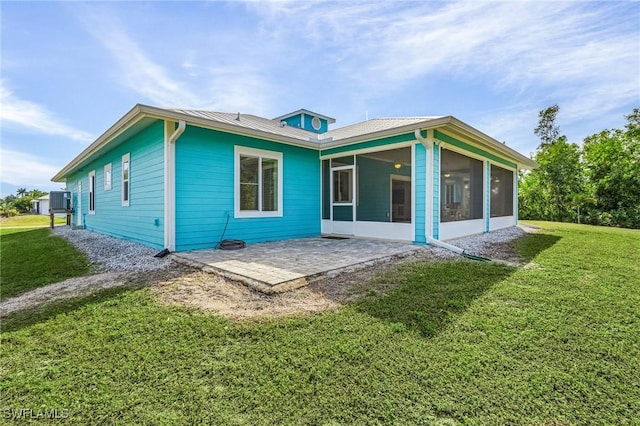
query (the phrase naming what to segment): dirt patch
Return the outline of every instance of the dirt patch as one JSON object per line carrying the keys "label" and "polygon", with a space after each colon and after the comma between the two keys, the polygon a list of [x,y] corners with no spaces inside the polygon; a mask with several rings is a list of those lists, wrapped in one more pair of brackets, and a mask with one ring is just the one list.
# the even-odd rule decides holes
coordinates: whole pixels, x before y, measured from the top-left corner
{"label": "dirt patch", "polygon": [[278,294],[265,294],[252,289],[243,284],[226,279],[212,272],[197,271],[158,283],[150,288],[158,301],[165,304],[190,307],[205,311],[212,311],[234,320],[243,320],[270,317],[279,317],[297,314],[307,314],[336,309],[351,301],[356,300],[374,290],[378,293],[387,292],[398,284],[376,280],[380,275],[402,263],[410,261],[434,261],[439,259],[428,250],[415,252],[411,255],[363,265],[318,278],[305,287]]}
{"label": "dirt patch", "polygon": [[262,317],[275,317],[303,313],[311,313],[338,308],[341,304],[308,287],[301,288],[290,292],[269,295],[258,292],[242,284],[225,279],[214,273],[196,271],[158,284],[151,287],[151,291],[160,302],[170,305],[186,306],[206,311],[214,311],[228,318],[238,320]]}

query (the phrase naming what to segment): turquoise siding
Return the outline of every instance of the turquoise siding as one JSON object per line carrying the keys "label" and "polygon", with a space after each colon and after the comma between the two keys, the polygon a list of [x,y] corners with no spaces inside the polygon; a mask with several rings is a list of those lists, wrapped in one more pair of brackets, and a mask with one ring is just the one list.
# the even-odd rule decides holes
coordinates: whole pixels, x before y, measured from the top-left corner
{"label": "turquoise siding", "polygon": [[314,129],[312,124],[312,120],[314,116],[307,114],[305,114],[304,119],[304,129],[317,133],[324,133],[328,131],[328,125],[327,120],[323,119],[319,117],[321,124],[320,129],[318,130]]}
{"label": "turquoise siding", "polygon": [[[214,247],[220,241],[227,219],[229,220],[224,239],[239,239],[251,243],[320,235],[320,163],[317,151],[194,127],[188,126],[176,144],[176,250],[181,251]],[[283,153],[283,217],[258,218],[234,218],[234,145]]]}
{"label": "turquoise siding", "polygon": [[391,222],[391,202],[390,198],[391,194],[391,175],[411,176],[411,168],[406,166],[397,171],[392,163],[378,160],[361,156],[357,156],[358,184],[358,203],[356,209],[356,216],[358,221],[366,221],[387,222]]}
{"label": "turquoise siding", "polygon": [[411,141],[415,141],[415,134],[413,133],[408,133],[385,138],[372,140],[358,143],[321,150],[321,156],[325,156],[345,152],[349,152],[362,149],[366,149],[385,146],[391,144]]}
{"label": "turquoise siding", "polygon": [[418,244],[422,244],[426,243],[426,231],[425,227],[426,215],[426,178],[427,174],[426,153],[425,147],[421,144],[416,144],[414,147],[414,152],[415,162],[414,166],[415,170],[415,178],[413,184],[415,188],[415,215],[412,219],[415,229],[415,236],[414,243]]}
{"label": "turquoise siding", "polygon": [[434,144],[433,147],[433,158],[432,165],[433,171],[432,175],[433,185],[432,215],[433,237],[435,239],[439,239],[440,208],[440,149],[438,145]]}
{"label": "turquoise siding", "polygon": [[485,192],[485,210],[484,214],[485,222],[485,232],[489,232],[490,228],[490,215],[491,209],[490,211],[491,193],[491,164],[488,160],[485,163],[485,184],[484,188]]}
{"label": "turquoise siding", "polygon": [[[82,220],[88,230],[142,243],[155,248],[162,248],[164,244],[164,185],[163,170],[164,154],[163,145],[164,135],[162,122],[157,122],[116,147],[68,178],[69,190],[76,193],[78,180],[82,180]],[[122,207],[122,187],[121,158],[126,153],[130,153],[130,206]],[[95,171],[95,214],[89,214],[89,172]],[[104,190],[104,165],[112,163],[112,185],[110,190]],[[74,209],[78,211],[77,193],[73,195]],[[77,223],[74,213],[73,224]]]}
{"label": "turquoise siding", "polygon": [[281,121],[286,122],[288,126],[299,128],[302,128],[302,124],[301,115],[297,115],[285,119]]}

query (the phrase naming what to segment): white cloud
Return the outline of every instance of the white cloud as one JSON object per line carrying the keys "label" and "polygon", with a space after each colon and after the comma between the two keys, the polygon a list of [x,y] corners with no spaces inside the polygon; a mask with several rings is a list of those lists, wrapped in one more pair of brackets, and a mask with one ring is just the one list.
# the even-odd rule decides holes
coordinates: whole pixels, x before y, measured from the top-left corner
{"label": "white cloud", "polygon": [[152,57],[127,29],[121,19],[109,12],[96,14],[96,10],[87,9],[83,15],[87,30],[110,54],[116,61],[120,83],[128,89],[142,96],[158,106],[233,111],[237,110],[259,113],[266,109],[267,99],[269,91],[260,69],[253,62],[244,60],[231,63],[223,63],[218,55],[214,52],[214,47],[221,42],[215,39],[205,52],[189,47],[182,48],[182,59],[175,63],[175,72]]}
{"label": "white cloud", "polygon": [[0,101],[1,99],[0,118],[3,126],[12,125],[16,126],[43,134],[64,136],[64,137],[85,143],[93,139],[92,135],[82,130],[66,125],[53,114],[44,107],[36,103],[26,100],[21,99],[8,89],[4,80],[0,80]]}
{"label": "white cloud", "polygon": [[4,184],[19,186],[30,188],[45,188],[58,187],[61,185],[51,183],[50,179],[58,172],[58,168],[49,164],[47,159],[41,158],[28,153],[7,149],[0,146],[0,156],[2,163],[0,181]]}

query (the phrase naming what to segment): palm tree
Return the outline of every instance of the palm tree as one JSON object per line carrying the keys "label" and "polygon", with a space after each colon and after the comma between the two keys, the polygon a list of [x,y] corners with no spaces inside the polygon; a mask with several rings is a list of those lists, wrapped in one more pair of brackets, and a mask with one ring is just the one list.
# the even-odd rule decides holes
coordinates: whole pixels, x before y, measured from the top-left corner
{"label": "palm tree", "polygon": [[18,188],[16,192],[17,194],[20,198],[24,196],[27,192],[26,188]]}

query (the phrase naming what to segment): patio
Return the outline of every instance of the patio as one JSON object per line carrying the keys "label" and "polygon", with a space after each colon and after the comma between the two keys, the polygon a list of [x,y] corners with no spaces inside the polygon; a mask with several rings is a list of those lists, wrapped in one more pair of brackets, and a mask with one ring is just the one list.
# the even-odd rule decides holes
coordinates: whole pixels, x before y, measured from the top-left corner
{"label": "patio", "polygon": [[348,268],[362,266],[370,262],[379,261],[398,256],[407,256],[422,247],[406,243],[349,238],[341,239],[314,237],[273,242],[252,244],[241,250],[224,250],[210,249],[176,253],[172,255],[175,260],[208,271],[215,272],[225,277],[242,282],[255,289],[268,294],[286,291],[301,287],[313,280],[330,272],[335,272]]}

